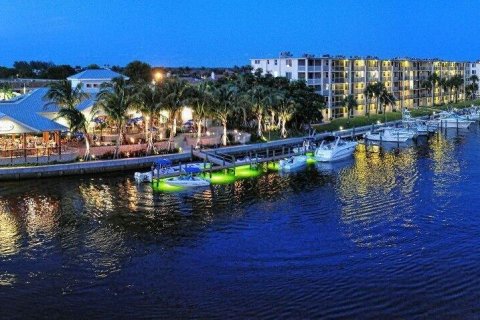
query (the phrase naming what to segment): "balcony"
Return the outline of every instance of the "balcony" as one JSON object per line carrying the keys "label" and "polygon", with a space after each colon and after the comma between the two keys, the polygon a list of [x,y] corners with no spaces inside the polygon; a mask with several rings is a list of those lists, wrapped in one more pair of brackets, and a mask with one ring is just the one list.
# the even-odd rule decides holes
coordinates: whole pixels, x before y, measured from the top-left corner
{"label": "balcony", "polygon": [[320,85],[321,83],[321,79],[308,79],[307,82],[308,85]]}
{"label": "balcony", "polygon": [[354,77],[353,82],[363,82],[365,81],[365,77]]}
{"label": "balcony", "polygon": [[306,69],[306,67],[304,66],[298,66],[298,71],[303,71],[303,73]]}
{"label": "balcony", "polygon": [[335,83],[346,83],[348,82],[347,78],[334,78],[332,82]]}
{"label": "balcony", "polygon": [[309,72],[318,72],[322,71],[321,68],[321,66],[309,66],[308,69]]}

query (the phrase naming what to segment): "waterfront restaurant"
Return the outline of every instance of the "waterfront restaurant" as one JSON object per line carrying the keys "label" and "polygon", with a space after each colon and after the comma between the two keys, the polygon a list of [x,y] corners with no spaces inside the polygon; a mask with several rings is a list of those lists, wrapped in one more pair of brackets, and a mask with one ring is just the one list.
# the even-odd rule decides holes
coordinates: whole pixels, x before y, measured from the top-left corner
{"label": "waterfront restaurant", "polygon": [[[62,152],[67,150],[62,146],[61,133],[68,130],[65,126],[52,120],[45,116],[42,109],[45,104],[43,98],[46,92],[46,88],[37,89],[26,95],[18,97],[12,100],[4,101],[0,101],[0,164],[10,164],[32,162],[43,162],[62,159]],[[65,153],[64,158],[68,157]]]}

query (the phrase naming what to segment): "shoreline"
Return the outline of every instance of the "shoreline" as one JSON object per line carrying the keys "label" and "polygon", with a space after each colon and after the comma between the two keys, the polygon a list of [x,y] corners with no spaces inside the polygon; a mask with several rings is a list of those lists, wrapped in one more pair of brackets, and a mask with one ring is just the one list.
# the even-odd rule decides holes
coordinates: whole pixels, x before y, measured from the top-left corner
{"label": "shoreline", "polygon": [[[34,166],[24,166],[0,168],[0,181],[24,180],[30,179],[56,177],[100,173],[117,172],[150,168],[156,159],[165,158],[174,161],[187,161],[191,162],[195,158],[193,149],[182,153],[159,155],[155,155],[142,157],[121,159],[99,160],[59,164],[55,164]],[[218,154],[233,154],[263,151],[273,148],[292,147],[301,145],[307,136],[284,139],[260,143],[230,146],[200,150],[209,153]],[[336,131],[319,133],[314,136],[314,140],[319,140],[331,135],[337,135],[344,137],[358,136],[369,130],[371,125],[350,129]],[[393,125],[399,123],[399,121],[393,121],[386,124]]]}

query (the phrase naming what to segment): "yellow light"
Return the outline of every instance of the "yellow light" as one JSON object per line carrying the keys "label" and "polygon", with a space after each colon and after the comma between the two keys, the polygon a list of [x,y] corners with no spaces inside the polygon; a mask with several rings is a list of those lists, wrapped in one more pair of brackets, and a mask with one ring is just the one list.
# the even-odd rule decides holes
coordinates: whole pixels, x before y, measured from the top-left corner
{"label": "yellow light", "polygon": [[156,72],[155,75],[155,79],[158,81],[162,79],[163,78],[163,74],[160,72]]}

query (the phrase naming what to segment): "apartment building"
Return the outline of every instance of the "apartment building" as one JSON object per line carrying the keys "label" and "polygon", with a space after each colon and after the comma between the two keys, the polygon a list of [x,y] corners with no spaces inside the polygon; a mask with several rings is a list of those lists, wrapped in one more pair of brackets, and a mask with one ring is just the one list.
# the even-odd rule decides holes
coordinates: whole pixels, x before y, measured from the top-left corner
{"label": "apartment building", "polygon": [[[467,83],[471,83],[470,78],[472,77],[470,76],[476,75],[480,80],[480,61],[476,61],[478,62],[473,62],[467,63],[467,65],[465,73],[465,77],[467,81]],[[475,95],[477,96],[475,97],[480,97],[480,85],[479,87],[479,91],[478,89]]]}
{"label": "apartment building", "polygon": [[[454,99],[452,90],[444,90],[438,85],[432,90],[425,89],[422,84],[433,72],[442,78],[449,78],[458,73],[467,83],[466,70],[471,64],[462,62],[444,61],[436,59],[418,59],[404,58],[382,59],[371,56],[363,57],[325,56],[317,57],[308,54],[295,58],[287,51],[275,58],[269,59],[251,59],[251,65],[254,71],[260,69],[264,75],[282,76],[292,80],[303,80],[310,86],[314,87],[316,92],[324,96],[326,100],[327,107],[324,112],[324,118],[335,118],[347,116],[347,110],[343,105],[343,98],[350,94],[355,95],[358,105],[353,115],[364,115],[368,104],[370,113],[376,113],[376,101],[365,96],[364,91],[368,83],[383,82],[388,90],[394,94],[396,100],[394,106],[387,106],[387,112],[393,109],[400,110],[404,107],[409,108],[427,105],[432,105],[434,98],[436,104],[450,101]],[[459,100],[464,98],[463,89],[458,95]]]}

